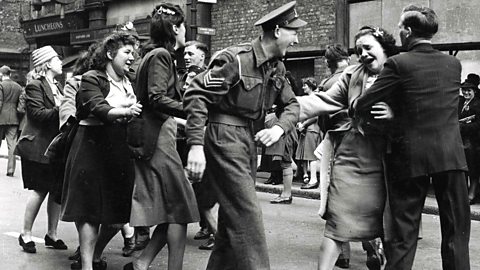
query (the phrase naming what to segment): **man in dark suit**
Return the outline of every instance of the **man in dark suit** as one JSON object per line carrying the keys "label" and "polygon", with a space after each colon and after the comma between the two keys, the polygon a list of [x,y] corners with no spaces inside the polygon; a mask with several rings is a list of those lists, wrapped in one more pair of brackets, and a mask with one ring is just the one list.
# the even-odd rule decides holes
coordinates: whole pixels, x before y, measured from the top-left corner
{"label": "man in dark suit", "polygon": [[2,66],[0,69],[2,80],[0,83],[0,130],[1,138],[5,137],[7,142],[8,152],[7,176],[13,176],[15,171],[15,158],[14,151],[19,123],[19,119],[17,113],[17,107],[22,88],[19,84],[10,79],[11,69],[7,66]]}
{"label": "man in dark suit", "polygon": [[392,130],[393,136],[391,154],[387,156],[388,186],[388,193],[392,216],[394,237],[385,244],[387,259],[387,270],[411,269],[415,255],[421,215],[430,180],[433,184],[440,214],[442,240],[441,251],[443,269],[470,269],[469,261],[470,211],[464,173],[467,169],[460,133],[458,118],[458,98],[461,75],[461,64],[457,59],[433,49],[431,43],[431,39],[438,29],[437,17],[433,9],[410,5],[403,9],[399,24],[401,41],[408,51],[402,54],[391,57],[386,62],[383,70],[374,84],[354,105],[356,115],[370,114],[373,103],[391,98],[395,101],[393,107],[397,124]]}

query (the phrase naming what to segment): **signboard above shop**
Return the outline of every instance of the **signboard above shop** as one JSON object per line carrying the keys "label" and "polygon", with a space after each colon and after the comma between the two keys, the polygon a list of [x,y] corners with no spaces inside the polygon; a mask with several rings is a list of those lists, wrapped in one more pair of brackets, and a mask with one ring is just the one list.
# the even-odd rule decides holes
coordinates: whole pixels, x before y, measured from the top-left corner
{"label": "signboard above shop", "polygon": [[[99,28],[89,28],[77,30],[70,33],[70,42],[72,45],[76,45],[92,43],[98,41],[102,39],[114,31],[116,28],[115,24],[110,26]],[[150,27],[150,19],[142,19],[133,22],[135,28],[137,32],[140,36],[146,37],[149,35]]]}
{"label": "signboard above shop", "polygon": [[80,29],[86,26],[86,21],[84,16],[79,16],[75,14],[66,14],[63,20],[59,15],[55,16],[43,17],[38,19],[20,22],[24,32],[26,38],[33,38],[52,35],[63,34],[67,33],[73,30]]}

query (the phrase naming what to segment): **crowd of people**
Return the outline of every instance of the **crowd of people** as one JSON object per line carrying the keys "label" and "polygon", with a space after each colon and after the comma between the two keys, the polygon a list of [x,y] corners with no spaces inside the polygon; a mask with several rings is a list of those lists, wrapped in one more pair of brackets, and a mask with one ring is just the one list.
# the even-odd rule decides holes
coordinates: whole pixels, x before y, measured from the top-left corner
{"label": "crowd of people", "polygon": [[[292,182],[295,176],[302,180],[304,189],[320,188],[321,197],[319,214],[326,222],[319,254],[318,269],[349,268],[349,242],[361,242],[366,254],[367,269],[411,270],[416,250],[423,204],[431,182],[440,208],[442,269],[469,269],[470,205],[479,201],[480,121],[480,102],[477,96],[480,77],[471,73],[461,85],[461,65],[457,59],[433,49],[431,39],[438,30],[438,17],[432,9],[410,5],[403,9],[399,22],[401,43],[407,51],[399,54],[394,37],[383,28],[363,26],[355,36],[354,41],[358,64],[351,65],[348,51],[338,43],[328,46],[325,53],[326,64],[331,74],[319,83],[312,77],[302,78],[304,96],[294,96],[295,81],[282,62],[288,48],[299,42],[298,30],[308,24],[298,16],[294,1],[279,7],[254,23],[261,28],[261,35],[250,43],[234,45],[215,53],[207,66],[208,47],[199,41],[185,41],[185,14],[178,5],[166,3],[156,6],[151,15],[150,37],[146,44],[131,26],[121,28],[89,48],[76,62],[73,75],[63,88],[55,78],[62,74],[62,62],[52,46],[37,48],[31,55],[34,68],[24,89],[10,79],[10,68],[1,66],[0,127],[9,147],[8,176],[14,176],[15,154],[20,156],[24,186],[29,192],[19,244],[26,253],[37,253],[32,237],[32,228],[41,206],[47,196],[48,231],[45,235],[45,245],[57,249],[68,249],[57,233],[58,220],[75,223],[78,234],[78,246],[70,269],[97,270],[108,268],[102,252],[119,230],[124,238],[123,256],[131,256],[134,251],[142,252],[122,269],[146,270],[164,246],[168,245],[168,269],[182,269],[188,224],[200,222],[200,229],[193,238],[208,240],[199,248],[212,250],[206,269],[271,269],[262,214],[255,190],[258,146],[262,146],[262,165],[271,171],[270,183],[283,182],[284,189],[271,203],[292,204]],[[178,70],[175,51],[184,48],[185,71]],[[292,170],[295,159],[298,170]]]}

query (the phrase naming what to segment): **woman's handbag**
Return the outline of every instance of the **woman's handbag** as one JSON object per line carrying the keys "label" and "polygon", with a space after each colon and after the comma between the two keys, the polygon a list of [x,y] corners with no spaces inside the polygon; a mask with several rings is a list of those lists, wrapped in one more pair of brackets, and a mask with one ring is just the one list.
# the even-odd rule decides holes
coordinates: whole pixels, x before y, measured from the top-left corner
{"label": "woman's handbag", "polygon": [[46,150],[44,154],[46,156],[51,160],[66,160],[74,137],[77,131],[78,127],[78,122],[74,116],[70,116],[67,121],[63,126],[59,134],[53,138]]}

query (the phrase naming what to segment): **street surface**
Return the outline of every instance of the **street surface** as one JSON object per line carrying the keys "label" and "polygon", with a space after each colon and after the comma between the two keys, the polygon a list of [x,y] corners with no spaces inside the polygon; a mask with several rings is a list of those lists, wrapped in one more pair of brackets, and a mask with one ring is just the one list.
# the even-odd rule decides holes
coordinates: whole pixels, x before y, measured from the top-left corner
{"label": "street surface", "polygon": [[[35,270],[70,269],[70,261],[66,258],[72,254],[77,245],[77,234],[73,223],[59,222],[59,237],[65,241],[69,248],[66,252],[45,248],[43,241],[47,226],[45,202],[34,225],[33,235],[37,237],[37,254],[28,254],[22,251],[17,239],[22,226],[24,210],[28,195],[28,191],[23,189],[20,170],[20,161],[17,165],[17,170],[13,178],[5,176],[6,166],[6,158],[0,158],[0,270]],[[268,201],[277,195],[265,193],[257,193],[263,209],[272,270],[315,270],[317,266],[317,255],[323,235],[324,221],[317,216],[318,200],[294,198],[292,205],[272,205]],[[441,269],[439,220],[437,216],[431,215],[423,215],[423,239],[419,243],[414,269],[433,270]],[[202,242],[193,240],[193,236],[198,229],[198,224],[190,224],[188,230],[188,239],[184,261],[184,270],[196,270],[205,269],[210,252],[197,249]],[[123,245],[123,238],[118,234],[107,247],[104,254],[107,260],[109,270],[121,270],[124,265],[133,259],[121,257],[121,249]],[[480,238],[480,223],[476,221],[472,223],[470,247],[472,269],[480,269]],[[352,243],[351,265],[350,270],[366,269],[364,262],[366,257],[359,243]],[[163,249],[150,269],[166,269],[166,260],[167,248]],[[133,256],[139,256],[138,251]]]}

